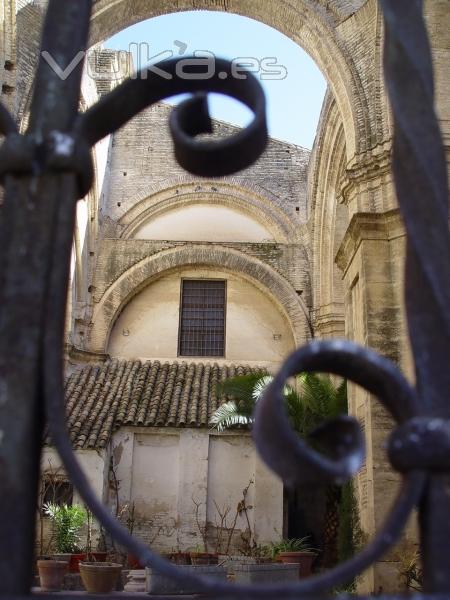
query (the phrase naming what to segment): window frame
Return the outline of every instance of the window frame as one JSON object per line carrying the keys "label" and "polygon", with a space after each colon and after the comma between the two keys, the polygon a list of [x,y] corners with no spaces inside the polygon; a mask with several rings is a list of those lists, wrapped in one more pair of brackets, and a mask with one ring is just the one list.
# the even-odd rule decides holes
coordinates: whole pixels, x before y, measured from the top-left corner
{"label": "window frame", "polygon": [[[40,501],[41,505],[41,509],[43,516],[47,516],[45,510],[44,506],[48,504],[55,504],[62,507],[65,503],[69,506],[73,506],[74,502],[75,489],[71,480],[64,476],[53,478],[44,472],[41,481],[41,489],[40,491],[41,497]],[[67,485],[70,489],[70,502],[64,502],[64,498],[59,498],[55,495],[51,502],[46,500],[46,492],[53,487],[56,492],[57,487]]]}

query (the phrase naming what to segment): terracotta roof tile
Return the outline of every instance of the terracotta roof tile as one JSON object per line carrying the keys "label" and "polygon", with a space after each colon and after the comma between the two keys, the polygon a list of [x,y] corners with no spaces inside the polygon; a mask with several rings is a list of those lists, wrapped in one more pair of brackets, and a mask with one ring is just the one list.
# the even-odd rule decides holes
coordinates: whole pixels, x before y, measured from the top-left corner
{"label": "terracotta roof tile", "polygon": [[168,427],[207,427],[211,416],[218,406],[229,398],[218,398],[216,391],[217,383],[232,376],[248,374],[254,372],[265,372],[264,368],[243,366],[177,362],[170,363],[110,360],[100,367],[90,365],[70,375],[65,384],[67,423],[74,448],[103,448],[107,446],[113,432],[125,425]]}

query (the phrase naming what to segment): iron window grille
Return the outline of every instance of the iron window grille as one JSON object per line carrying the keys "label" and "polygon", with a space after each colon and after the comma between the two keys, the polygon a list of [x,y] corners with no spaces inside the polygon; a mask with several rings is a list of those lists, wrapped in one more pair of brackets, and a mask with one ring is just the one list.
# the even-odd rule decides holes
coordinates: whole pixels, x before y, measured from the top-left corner
{"label": "iron window grille", "polygon": [[226,280],[208,280],[204,279],[198,280],[183,279],[181,283],[181,291],[179,337],[179,356],[214,357],[224,357],[225,353],[226,292]]}

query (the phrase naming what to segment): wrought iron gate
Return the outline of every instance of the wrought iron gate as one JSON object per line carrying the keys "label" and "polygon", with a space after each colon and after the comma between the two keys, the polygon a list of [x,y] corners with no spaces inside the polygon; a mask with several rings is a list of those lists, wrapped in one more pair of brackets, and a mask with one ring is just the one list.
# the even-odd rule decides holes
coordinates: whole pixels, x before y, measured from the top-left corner
{"label": "wrought iron gate", "polygon": [[[0,106],[0,131],[6,138],[0,150],[0,177],[7,193],[0,209],[0,419],[0,595],[11,598],[29,595],[40,453],[45,420],[74,484],[97,518],[115,538],[143,561],[179,581],[191,579],[127,534],[96,499],[76,461],[65,431],[61,356],[67,288],[76,201],[87,193],[92,183],[91,146],[153,103],[176,93],[191,92],[195,95],[173,112],[170,123],[178,162],[194,174],[212,176],[229,174],[251,164],[263,151],[267,137],[263,94],[256,79],[184,79],[179,76],[178,60],[165,61],[158,66],[171,76],[163,79],[151,73],[124,83],[82,115],[78,111],[82,65],[62,81],[41,58],[36,78],[29,128],[22,136],[6,109]],[[334,586],[344,583],[375,562],[399,537],[410,514],[418,506],[425,589],[430,598],[450,598],[450,365],[450,242],[448,226],[448,194],[445,155],[435,114],[431,57],[420,0],[379,0],[385,16],[385,72],[395,123],[393,164],[398,197],[408,236],[405,294],[409,329],[416,367],[418,387],[412,388],[392,363],[364,348],[345,341],[318,341],[292,354],[258,405],[254,439],[263,458],[284,480],[300,483],[343,482],[355,473],[363,461],[363,437],[355,419],[343,417],[321,431],[331,453],[322,456],[293,435],[283,409],[282,390],[285,379],[298,371],[327,371],[347,377],[378,397],[397,423],[388,443],[391,465],[404,476],[400,492],[381,532],[358,556],[326,573],[291,585],[252,588],[203,580],[203,588],[212,597],[253,598],[321,597]],[[92,0],[50,0],[43,33],[42,50],[48,51],[59,65],[68,65],[77,53],[86,49]],[[214,91],[222,91],[246,103],[256,115],[245,130],[227,139],[209,142],[193,138],[211,129],[204,94]],[[230,70],[228,62],[219,60],[217,72]]]}

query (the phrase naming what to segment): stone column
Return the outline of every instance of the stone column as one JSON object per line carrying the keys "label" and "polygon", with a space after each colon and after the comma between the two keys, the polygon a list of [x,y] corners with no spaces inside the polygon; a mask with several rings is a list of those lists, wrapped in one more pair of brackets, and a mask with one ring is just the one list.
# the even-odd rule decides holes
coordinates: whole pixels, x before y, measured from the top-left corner
{"label": "stone column", "polygon": [[[403,269],[405,250],[405,235],[398,210],[394,209],[381,213],[358,213],[354,214],[336,259],[343,274],[346,293],[346,337],[372,349],[395,362],[407,375],[412,376],[412,371],[409,347],[406,333],[403,300]],[[384,445],[392,429],[392,420],[378,401],[360,388],[350,385],[349,390],[349,412],[358,418],[365,432],[367,451],[367,459],[364,467],[357,477],[357,494],[362,529],[370,538],[380,529],[398,488],[399,477],[392,471],[388,462]],[[413,544],[413,532],[409,529],[401,546],[394,549],[363,576],[359,586],[362,592],[399,590],[401,581],[398,571],[400,556],[406,552],[404,544]]]}

